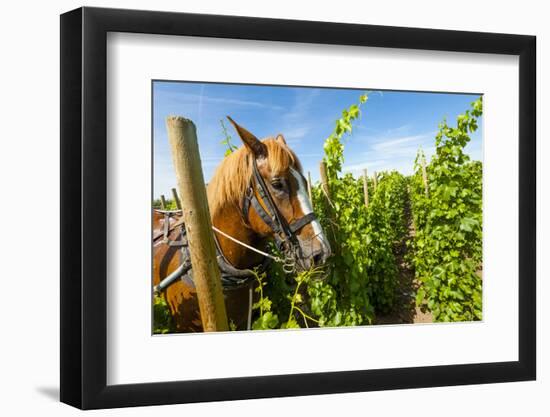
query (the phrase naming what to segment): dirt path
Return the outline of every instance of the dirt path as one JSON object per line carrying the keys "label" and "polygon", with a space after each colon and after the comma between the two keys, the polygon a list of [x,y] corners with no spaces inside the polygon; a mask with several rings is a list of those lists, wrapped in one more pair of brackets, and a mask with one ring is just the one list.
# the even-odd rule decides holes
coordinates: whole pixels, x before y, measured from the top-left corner
{"label": "dirt path", "polygon": [[405,210],[405,215],[407,223],[408,232],[403,241],[399,243],[395,249],[396,262],[398,267],[398,283],[396,287],[395,302],[393,311],[385,315],[380,315],[376,317],[375,324],[393,324],[416,323],[433,323],[433,318],[431,312],[422,312],[416,305],[415,298],[416,292],[419,286],[419,282],[415,278],[414,267],[406,260],[406,255],[408,250],[406,241],[413,240],[415,233],[410,207],[408,201]]}

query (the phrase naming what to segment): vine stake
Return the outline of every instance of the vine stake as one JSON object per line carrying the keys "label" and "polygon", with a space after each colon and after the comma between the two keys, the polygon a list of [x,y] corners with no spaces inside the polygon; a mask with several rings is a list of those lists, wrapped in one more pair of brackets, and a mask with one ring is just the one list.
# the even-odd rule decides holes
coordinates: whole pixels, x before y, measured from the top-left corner
{"label": "vine stake", "polygon": [[179,199],[178,193],[176,189],[177,188],[172,188],[172,192],[173,198],[175,202],[177,209],[180,210],[182,209],[181,202],[180,197]]}
{"label": "vine stake", "polygon": [[320,174],[322,190],[329,201],[330,203],[330,194],[328,178],[327,171],[327,166],[325,161],[321,161],[320,164]]}
{"label": "vine stake", "polygon": [[[166,119],[167,129],[178,186],[185,205],[182,212],[188,239],[190,255],[193,271],[193,277],[196,288],[203,327],[205,332],[229,330],[228,322],[222,289],[220,272],[216,258],[216,251],[206,192],[200,158],[195,126],[192,121],[178,116],[171,116]],[[174,193],[175,199],[178,193]]]}
{"label": "vine stake", "polygon": [[313,208],[312,188],[312,183],[310,171],[308,171],[307,188],[309,198]]}
{"label": "vine stake", "polygon": [[425,195],[428,199],[429,197],[429,187],[427,175],[426,166],[426,161],[424,155],[423,155],[421,159],[422,177],[425,190]]}

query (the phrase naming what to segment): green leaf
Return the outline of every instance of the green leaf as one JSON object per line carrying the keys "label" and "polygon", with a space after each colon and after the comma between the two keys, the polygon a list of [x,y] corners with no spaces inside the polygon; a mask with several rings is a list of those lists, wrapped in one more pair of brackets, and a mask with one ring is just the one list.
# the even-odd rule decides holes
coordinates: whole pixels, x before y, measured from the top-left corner
{"label": "green leaf", "polygon": [[478,222],[474,219],[466,217],[461,220],[460,227],[460,229],[467,232],[471,232],[478,226]]}
{"label": "green leaf", "polygon": [[423,302],[426,296],[425,291],[423,288],[419,288],[416,295],[416,305],[418,306],[422,305]]}
{"label": "green leaf", "polygon": [[297,322],[294,318],[295,317],[291,317],[288,321],[281,326],[282,329],[301,328]]}
{"label": "green leaf", "polygon": [[272,313],[273,312],[268,311],[256,320],[252,325],[252,330],[260,330],[275,329],[278,325],[279,321],[277,315]]}

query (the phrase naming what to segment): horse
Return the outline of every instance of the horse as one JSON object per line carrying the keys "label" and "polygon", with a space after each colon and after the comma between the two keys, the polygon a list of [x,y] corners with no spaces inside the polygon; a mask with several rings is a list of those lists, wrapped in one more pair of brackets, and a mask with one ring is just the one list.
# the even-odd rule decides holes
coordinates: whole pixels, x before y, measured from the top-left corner
{"label": "horse", "polygon": [[[288,145],[282,134],[260,140],[228,116],[243,145],[222,160],[207,187],[208,204],[222,277],[223,289],[228,319],[236,330],[249,329],[254,279],[251,269],[262,267],[270,255],[266,253],[268,242],[274,241],[280,252],[284,254],[286,267],[300,271],[323,265],[331,253],[330,246],[322,228],[313,211],[300,161]],[[185,254],[186,246],[185,228],[179,213],[153,210],[153,287],[162,293],[168,305],[177,332],[198,332],[203,331],[195,288],[191,274],[180,272],[192,268]],[[187,260],[187,268],[182,267]]]}

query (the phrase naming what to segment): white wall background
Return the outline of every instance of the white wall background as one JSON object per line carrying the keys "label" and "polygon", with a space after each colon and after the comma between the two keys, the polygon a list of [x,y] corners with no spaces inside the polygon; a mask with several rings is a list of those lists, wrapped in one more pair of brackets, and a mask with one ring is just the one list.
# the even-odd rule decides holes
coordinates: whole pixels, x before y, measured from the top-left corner
{"label": "white wall background", "polygon": [[[0,346],[0,409],[2,415],[74,415],[78,411],[58,402],[59,278],[59,14],[83,4],[75,1],[62,0],[55,3],[39,2],[4,2],[0,19],[1,42],[0,89],[1,122],[0,185],[3,198],[0,215],[2,232],[0,274],[3,286],[0,310],[2,336]],[[404,415],[408,416],[440,414],[445,416],[510,415],[542,416],[549,414],[550,368],[548,357],[550,342],[550,303],[543,302],[550,290],[546,277],[550,271],[544,257],[550,249],[550,220],[540,214],[550,211],[550,192],[547,185],[550,175],[550,165],[542,165],[550,156],[550,145],[541,139],[550,133],[541,116],[548,112],[550,85],[542,74],[549,73],[550,33],[543,2],[525,0],[521,2],[484,2],[465,0],[444,5],[441,1],[329,2],[302,2],[282,0],[263,2],[251,0],[204,0],[200,2],[126,0],[117,2],[88,0],[88,6],[116,7],[317,20],[448,29],[535,34],[538,38],[538,209],[539,213],[538,274],[538,378],[536,382],[290,398],[100,411],[98,415],[222,415],[227,416],[304,414],[327,415]],[[25,218],[28,227],[22,226],[20,218]],[[26,273],[31,267],[37,272]]]}

